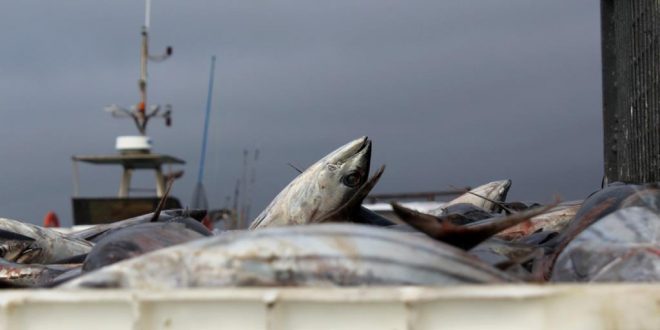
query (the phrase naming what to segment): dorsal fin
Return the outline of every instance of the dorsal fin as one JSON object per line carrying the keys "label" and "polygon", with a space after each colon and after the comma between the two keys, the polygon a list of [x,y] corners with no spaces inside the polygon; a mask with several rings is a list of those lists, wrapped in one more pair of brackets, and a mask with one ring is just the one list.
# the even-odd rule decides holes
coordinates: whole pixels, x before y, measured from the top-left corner
{"label": "dorsal fin", "polygon": [[155,210],[150,222],[155,222],[159,219],[160,214],[164,207],[170,191],[174,181],[174,178],[169,178],[167,182],[166,190],[165,191]]}
{"label": "dorsal fin", "polygon": [[558,201],[555,203],[542,207],[532,209],[502,217],[493,218],[468,225],[462,226],[451,223],[451,221],[443,221],[436,217],[425,214],[406,208],[395,202],[391,203],[394,211],[402,220],[418,230],[435,239],[463,249],[468,250],[494,235],[510,227],[543,213],[557,205]]}
{"label": "dorsal fin", "polygon": [[334,211],[318,219],[313,219],[313,223],[319,223],[329,221],[333,219],[346,217],[350,217],[353,212],[357,213],[363,201],[376,184],[384,172],[385,165],[382,165],[371,178],[368,179],[351,197],[348,201]]}

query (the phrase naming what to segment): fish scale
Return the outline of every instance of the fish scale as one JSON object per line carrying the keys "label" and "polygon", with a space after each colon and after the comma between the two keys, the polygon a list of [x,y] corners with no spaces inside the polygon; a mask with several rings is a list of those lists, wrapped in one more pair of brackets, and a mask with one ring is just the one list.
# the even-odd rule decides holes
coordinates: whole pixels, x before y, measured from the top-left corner
{"label": "fish scale", "polygon": [[97,270],[63,285],[64,288],[105,287],[140,288],[209,287],[283,285],[291,286],[304,285],[343,286],[368,285],[445,285],[463,283],[498,283],[515,281],[513,278],[475,259],[462,251],[427,238],[377,227],[351,224],[319,224],[315,225],[272,228],[255,231],[239,232],[203,239],[150,253]]}

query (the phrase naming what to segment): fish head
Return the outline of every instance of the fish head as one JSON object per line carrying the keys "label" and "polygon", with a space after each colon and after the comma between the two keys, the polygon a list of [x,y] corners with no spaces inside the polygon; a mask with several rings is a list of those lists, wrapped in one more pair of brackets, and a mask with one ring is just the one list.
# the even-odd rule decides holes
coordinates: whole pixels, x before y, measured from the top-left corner
{"label": "fish head", "polygon": [[10,261],[20,263],[30,263],[36,258],[38,258],[42,250],[33,246],[34,242],[18,240],[12,240],[0,243],[0,258]]}
{"label": "fish head", "polygon": [[313,194],[319,196],[318,205],[320,211],[326,211],[337,207],[345,202],[367,181],[369,174],[371,151],[371,141],[363,137],[350,142],[336,150],[313,165],[302,174],[310,181],[316,181],[306,189],[311,189]]}
{"label": "fish head", "polygon": [[42,255],[43,250],[37,246],[37,242],[33,238],[14,232],[0,229],[0,258],[10,261],[20,263],[31,263]]}
{"label": "fish head", "polygon": [[289,184],[253,222],[250,228],[311,223],[329,220],[328,216],[347,203],[355,194],[363,189],[368,180],[369,174],[372,142],[366,137],[361,137],[342,146],[324,157],[305,170]]}
{"label": "fish head", "polygon": [[512,183],[510,179],[500,180],[487,183],[477,187],[449,202],[445,206],[445,207],[456,204],[463,203],[473,204],[487,211],[492,212],[499,210],[499,206],[492,202],[502,202],[505,200]]}
{"label": "fish head", "polygon": [[512,183],[513,182],[509,179],[504,180],[494,181],[476,188],[475,188],[473,192],[480,193],[489,199],[501,202],[505,200]]}

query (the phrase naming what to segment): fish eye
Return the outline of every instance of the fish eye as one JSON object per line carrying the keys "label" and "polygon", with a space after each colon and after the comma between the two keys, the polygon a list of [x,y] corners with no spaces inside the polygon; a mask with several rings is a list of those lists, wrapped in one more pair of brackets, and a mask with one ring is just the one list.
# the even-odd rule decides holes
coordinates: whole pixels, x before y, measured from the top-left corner
{"label": "fish eye", "polygon": [[353,188],[359,185],[361,177],[361,174],[358,172],[352,172],[342,178],[342,183],[347,186]]}

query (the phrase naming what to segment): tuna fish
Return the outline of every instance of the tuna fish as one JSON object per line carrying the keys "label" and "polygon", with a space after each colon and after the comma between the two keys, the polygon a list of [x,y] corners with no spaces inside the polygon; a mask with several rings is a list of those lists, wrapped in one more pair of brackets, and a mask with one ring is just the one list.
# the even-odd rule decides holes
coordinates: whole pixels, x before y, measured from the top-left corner
{"label": "tuna fish", "polygon": [[[85,259],[82,270],[85,272],[93,270],[152,251],[166,247],[187,242],[212,235],[209,233],[205,235],[187,228],[184,223],[171,222],[161,223],[157,222],[155,223],[145,223],[123,228],[104,235],[97,242]],[[200,223],[192,219],[189,221]]]}
{"label": "tuna fish", "polygon": [[475,259],[463,251],[427,238],[378,227],[352,224],[316,224],[318,225],[279,227],[253,231],[233,232],[159,250],[94,271],[62,285],[63,288],[105,287],[112,288],[161,289],[188,287],[292,286],[318,285],[325,286],[396,285],[445,285],[461,283],[498,283],[516,281],[512,277]]}
{"label": "tuna fish", "polygon": [[69,270],[74,269],[81,266],[76,264],[64,265],[49,265],[31,264],[29,265],[10,262],[0,258],[0,280],[3,286],[16,287],[33,287],[42,286],[50,283],[53,279]]}
{"label": "tuna fish", "polygon": [[574,218],[581,205],[581,201],[575,201],[562,203],[544,213],[530,219],[530,221],[525,222],[507,229],[495,236],[507,240],[519,239],[540,231],[553,232],[558,232],[564,229],[569,222]]}
{"label": "tuna fish", "polygon": [[570,242],[559,256],[555,264],[552,279],[554,281],[601,282],[616,282],[620,281],[643,282],[660,281],[660,214],[645,207],[629,207],[617,211],[606,216],[582,232]]}
{"label": "tuna fish", "polygon": [[93,244],[84,240],[69,237],[54,230],[10,219],[0,218],[0,230],[13,233],[33,239],[27,250],[25,250],[21,253],[17,253],[15,249],[24,248],[23,244],[16,244],[16,240],[0,234],[0,251],[4,251],[4,255],[15,255],[15,258],[9,258],[19,262],[25,263],[48,264],[58,262],[57,261],[88,253],[91,249]]}
{"label": "tuna fish", "polygon": [[[124,220],[106,224],[96,225],[90,228],[83,230],[70,233],[68,236],[73,238],[86,240],[94,242],[100,238],[105,233],[136,225],[150,222],[154,218],[154,213],[147,214]],[[163,210],[156,219],[157,222],[178,222],[184,219],[194,218],[198,223],[206,216],[206,210],[173,209],[174,210]],[[201,233],[205,231],[203,225],[196,225],[185,220],[188,227],[193,228]]]}
{"label": "tuna fish", "polygon": [[593,194],[586,199],[575,216],[563,230],[558,235],[542,245],[543,253],[543,257],[538,258],[535,262],[534,269],[535,276],[539,279],[548,279],[552,273],[554,264],[558,256],[571,241],[584,230],[609,214],[623,208],[635,206],[641,206],[646,207],[653,211],[660,211],[660,191],[657,184],[643,185],[628,185],[617,183],[609,186]]}
{"label": "tuna fish", "polygon": [[366,136],[350,142],[334,151],[312,165],[299,175],[277,195],[271,203],[252,222],[250,229],[291,225],[297,225],[326,222],[346,222],[357,216],[360,211],[362,201],[380,178],[384,169],[382,166],[373,177],[368,180],[371,152],[371,142]]}
{"label": "tuna fish", "polygon": [[505,201],[508,192],[511,186],[511,180],[505,180],[494,181],[477,187],[450,201],[442,207],[430,212],[433,215],[443,215],[447,213],[445,209],[450,206],[463,203],[471,204],[480,208],[488,212],[495,212],[499,211],[501,203]]}
{"label": "tuna fish", "polygon": [[437,240],[468,250],[500,232],[510,227],[528,220],[532,217],[536,216],[545,212],[557,204],[530,209],[509,215],[495,217],[463,225],[457,225],[453,223],[451,215],[437,217],[408,209],[396,203],[391,204],[397,216],[411,226]]}

